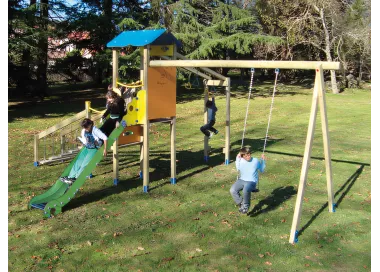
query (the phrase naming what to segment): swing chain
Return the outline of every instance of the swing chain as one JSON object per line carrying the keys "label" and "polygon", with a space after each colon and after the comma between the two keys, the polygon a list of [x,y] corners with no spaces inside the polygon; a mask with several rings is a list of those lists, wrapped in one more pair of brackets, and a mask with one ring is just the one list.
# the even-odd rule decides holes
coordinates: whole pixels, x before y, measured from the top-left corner
{"label": "swing chain", "polygon": [[271,118],[273,106],[274,104],[274,97],[276,92],[277,80],[279,72],[279,70],[277,67],[275,70],[275,81],[273,89],[272,99],[271,103],[269,116],[268,119],[268,123],[264,143],[262,155],[264,155],[267,142],[269,129],[270,125]]}
{"label": "swing chain", "polygon": [[[247,106],[246,111],[244,126],[243,131],[241,147],[239,151],[240,154],[240,151],[243,147],[245,134],[246,130],[247,119],[248,115],[249,106],[251,95],[253,83],[254,69],[255,68],[251,68],[251,76],[249,90]],[[238,180],[240,175],[239,170],[238,171],[237,178]],[[240,158],[239,163],[237,169],[240,167],[240,160],[243,158]]]}
{"label": "swing chain", "polygon": [[254,69],[255,68],[251,68],[251,76],[249,90],[247,106],[246,111],[244,126],[242,138],[241,148],[243,148],[244,140],[246,129],[247,120],[248,114],[249,106],[251,95],[253,83]]}

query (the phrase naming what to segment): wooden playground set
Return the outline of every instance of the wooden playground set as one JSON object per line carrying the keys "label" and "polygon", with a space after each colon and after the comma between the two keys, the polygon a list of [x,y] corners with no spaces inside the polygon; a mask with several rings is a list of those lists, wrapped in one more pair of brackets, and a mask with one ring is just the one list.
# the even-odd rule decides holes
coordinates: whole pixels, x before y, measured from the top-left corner
{"label": "wooden playground set", "polygon": [[[109,143],[113,153],[113,181],[116,186],[119,181],[119,148],[134,145],[140,145],[140,176],[143,180],[143,192],[149,192],[149,130],[150,124],[159,122],[170,124],[170,160],[171,170],[170,179],[172,185],[177,183],[176,164],[176,76],[177,68],[185,69],[203,78],[205,102],[209,100],[209,87],[220,86],[225,88],[226,113],[225,118],[225,142],[223,150],[225,157],[224,162],[227,166],[230,162],[230,109],[231,79],[209,69],[218,67],[235,68],[276,69],[276,82],[279,69],[307,69],[315,70],[315,79],[309,123],[293,219],[289,241],[291,243],[297,242],[302,208],[302,203],[308,172],[315,129],[317,113],[319,105],[321,119],[325,161],[329,212],[335,212],[328,124],[323,74],[323,70],[338,70],[342,67],[339,62],[287,61],[215,60],[190,60],[176,52],[181,43],[166,29],[148,30],[124,31],[108,43],[107,47],[112,49],[112,60],[113,70],[112,85],[114,90],[120,93],[118,87],[123,86],[134,89],[134,94],[129,99],[122,125],[111,133]],[[96,121],[100,119],[102,113],[91,108],[91,103],[86,101],[85,110],[35,136],[34,153],[34,162],[35,166],[72,159],[72,163],[64,171],[69,171],[75,157],[80,151],[77,145],[70,149],[67,145],[68,137],[76,138],[76,133],[80,130],[79,122],[86,117]],[[70,188],[58,180],[48,192],[31,200],[28,206],[44,210],[44,217],[60,213],[62,209],[75,195],[87,177],[91,176],[91,172],[102,157],[97,155],[77,180]],[[119,81],[119,67],[118,62],[120,50],[128,46],[139,47],[141,54],[140,81],[133,84],[125,84]],[[54,149],[60,154],[46,158],[46,138],[55,134],[60,140],[60,145]],[[204,136],[204,159],[206,163],[209,159],[209,138]],[[252,70],[251,83],[248,99],[247,112],[251,93],[253,74]],[[205,106],[204,111],[204,122],[207,123],[207,110]],[[43,158],[41,160],[41,146],[45,143]],[[267,141],[270,117],[265,141]],[[274,86],[272,102],[276,91]]]}

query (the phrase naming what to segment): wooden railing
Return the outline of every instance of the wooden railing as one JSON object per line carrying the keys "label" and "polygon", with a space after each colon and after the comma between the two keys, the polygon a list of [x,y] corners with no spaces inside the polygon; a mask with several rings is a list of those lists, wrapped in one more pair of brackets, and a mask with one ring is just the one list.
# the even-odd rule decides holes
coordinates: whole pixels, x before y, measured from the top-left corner
{"label": "wooden railing", "polygon": [[91,116],[91,112],[96,110],[90,109],[91,101],[86,101],[84,110],[69,118],[35,135],[34,142],[34,164],[35,166],[57,162],[61,162],[73,158],[81,148],[82,144],[76,139],[81,133],[81,128],[80,123],[85,118],[89,118],[96,123],[102,117],[102,112],[95,111],[98,113]]}

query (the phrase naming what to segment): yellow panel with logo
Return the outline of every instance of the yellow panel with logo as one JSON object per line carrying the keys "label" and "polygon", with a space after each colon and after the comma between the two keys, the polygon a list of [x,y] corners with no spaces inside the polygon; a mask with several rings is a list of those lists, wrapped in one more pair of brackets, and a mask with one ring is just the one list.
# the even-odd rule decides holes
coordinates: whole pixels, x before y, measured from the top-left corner
{"label": "yellow panel with logo", "polygon": [[136,97],[133,98],[131,102],[127,105],[126,114],[123,118],[126,122],[128,127],[129,126],[136,125],[145,123],[145,113],[146,115],[145,98],[146,92],[145,90],[141,90],[137,92]]}

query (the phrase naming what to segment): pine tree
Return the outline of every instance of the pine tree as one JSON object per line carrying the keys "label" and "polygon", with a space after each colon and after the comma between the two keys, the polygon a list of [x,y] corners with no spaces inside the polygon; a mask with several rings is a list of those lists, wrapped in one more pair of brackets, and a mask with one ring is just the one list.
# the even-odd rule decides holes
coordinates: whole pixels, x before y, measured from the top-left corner
{"label": "pine tree", "polygon": [[[183,47],[179,51],[191,59],[218,59],[222,60],[237,59],[246,59],[261,58],[257,54],[260,47],[269,45],[274,47],[282,43],[281,38],[267,35],[262,32],[256,18],[253,14],[252,9],[244,8],[244,5],[238,1],[228,1],[224,2],[220,1],[181,0],[173,4],[167,6],[166,13],[170,18],[168,28],[182,43]],[[225,75],[228,70],[226,69],[223,72]]]}

